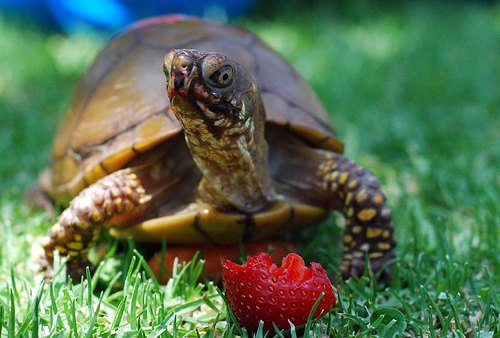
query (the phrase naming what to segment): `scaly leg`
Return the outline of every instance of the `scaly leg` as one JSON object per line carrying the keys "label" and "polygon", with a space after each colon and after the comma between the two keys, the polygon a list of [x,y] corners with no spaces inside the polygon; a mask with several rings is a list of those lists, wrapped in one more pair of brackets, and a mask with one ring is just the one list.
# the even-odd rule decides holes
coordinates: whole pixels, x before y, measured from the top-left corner
{"label": "scaly leg", "polygon": [[[334,153],[325,153],[324,160],[319,166],[317,173],[319,177],[321,189],[326,193],[327,207],[340,211],[345,217],[346,222],[344,238],[344,253],[341,271],[344,278],[354,275],[360,276],[365,268],[365,257],[368,256],[372,270],[377,271],[385,263],[394,257],[395,241],[393,235],[394,231],[390,209],[386,205],[386,199],[381,189],[378,181],[371,172],[346,158],[342,155]],[[385,270],[386,275],[390,275],[390,270]]]}
{"label": "scaly leg", "polygon": [[113,173],[103,178],[82,191],[70,204],[68,208],[61,214],[56,223],[51,229],[48,236],[44,240],[42,245],[44,251],[41,260],[41,268],[49,278],[53,272],[53,251],[57,250],[63,256],[68,256],[68,272],[74,277],[79,278],[84,275],[85,267],[90,265],[87,256],[88,248],[97,238],[102,227],[115,216],[130,214],[136,212],[152,198],[147,194],[136,173],[132,169],[128,168]]}

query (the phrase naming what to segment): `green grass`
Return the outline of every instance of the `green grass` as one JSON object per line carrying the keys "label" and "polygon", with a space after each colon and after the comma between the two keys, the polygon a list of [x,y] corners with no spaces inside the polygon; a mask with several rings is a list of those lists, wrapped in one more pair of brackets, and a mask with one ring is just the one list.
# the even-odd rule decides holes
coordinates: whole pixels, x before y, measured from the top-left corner
{"label": "green grass", "polygon": [[[241,22],[274,46],[307,78],[331,113],[331,119],[351,158],[372,169],[381,180],[393,210],[398,242],[398,260],[394,268],[394,281],[385,287],[367,278],[336,282],[341,302],[330,315],[308,327],[312,336],[327,334],[340,337],[400,334],[406,336],[494,337],[500,335],[499,298],[500,181],[498,173],[500,151],[500,8],[470,5],[432,5],[420,2],[400,6],[391,10],[358,11],[357,15],[341,16],[328,7],[306,13],[289,11],[271,21],[255,17]],[[38,31],[36,27],[11,18],[0,17],[0,155],[0,325],[0,336],[164,336],[230,336],[244,333],[230,317],[217,287],[209,282],[197,284],[199,266],[191,263],[165,286],[158,285],[138,255],[132,251],[107,260],[94,276],[76,285],[67,284],[61,272],[52,283],[42,283],[33,270],[36,260],[31,248],[52,223],[47,214],[32,211],[24,201],[24,191],[35,183],[38,172],[49,162],[52,137],[77,80],[104,41],[95,35],[65,36]],[[322,262],[334,276],[340,245],[332,247],[332,236],[338,239],[337,219],[333,218],[316,231],[306,230],[299,235],[305,258]],[[289,332],[289,336],[301,336],[299,329]]]}

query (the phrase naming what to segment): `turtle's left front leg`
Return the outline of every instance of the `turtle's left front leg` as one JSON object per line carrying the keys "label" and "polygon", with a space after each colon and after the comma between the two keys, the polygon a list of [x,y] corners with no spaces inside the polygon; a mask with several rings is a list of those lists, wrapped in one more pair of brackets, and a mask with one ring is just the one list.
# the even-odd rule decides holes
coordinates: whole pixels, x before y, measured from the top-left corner
{"label": "turtle's left front leg", "polygon": [[[343,277],[348,277],[352,275],[361,275],[365,268],[365,257],[369,258],[372,270],[377,271],[388,261],[394,257],[395,240],[393,236],[394,231],[390,209],[386,206],[386,199],[378,181],[372,173],[340,154],[332,153],[324,153],[323,160],[318,167],[317,174],[322,192],[326,197],[327,207],[340,211],[344,215],[346,223],[344,238],[344,252],[341,270]],[[390,274],[390,270],[386,270],[386,274]]]}
{"label": "turtle's left front leg", "polygon": [[97,238],[103,226],[107,224],[114,216],[136,213],[152,198],[146,192],[144,185],[139,176],[132,168],[126,168],[113,173],[103,178],[82,191],[78,196],[73,199],[69,206],[59,217],[56,224],[52,226],[48,235],[42,243],[43,251],[40,264],[42,269],[49,278],[53,272],[53,251],[57,250],[61,256],[68,256],[68,273],[77,280],[84,274],[86,266],[91,266],[87,258],[88,249]]}

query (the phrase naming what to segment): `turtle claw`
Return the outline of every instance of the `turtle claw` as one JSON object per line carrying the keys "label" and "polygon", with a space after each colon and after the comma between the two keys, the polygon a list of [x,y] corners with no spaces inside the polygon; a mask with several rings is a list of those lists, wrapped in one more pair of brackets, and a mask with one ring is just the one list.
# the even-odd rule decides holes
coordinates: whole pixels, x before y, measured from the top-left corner
{"label": "turtle claw", "polygon": [[81,258],[67,261],[66,266],[67,270],[67,274],[75,284],[81,281],[82,277],[86,278],[87,274],[86,270],[89,269],[91,276],[95,272],[96,268],[86,257],[82,256]]}
{"label": "turtle claw", "polygon": [[343,279],[346,280],[351,277],[359,277],[363,276],[368,269],[368,275],[371,277],[375,277],[377,280],[385,283],[389,283],[392,279],[392,264],[387,263],[393,256],[384,257],[384,259],[374,260],[357,260],[349,261],[345,260],[342,264],[340,268],[340,273]]}
{"label": "turtle claw", "polygon": [[50,281],[57,277],[59,275],[66,273],[65,277],[69,277],[73,283],[79,283],[82,279],[82,277],[86,277],[86,271],[88,267],[92,275],[95,272],[96,268],[86,257],[82,256],[77,258],[79,259],[64,260],[60,263],[66,265],[66,269],[60,269],[54,266],[53,262],[45,256],[40,260],[38,268],[38,272],[43,275],[43,279]]}

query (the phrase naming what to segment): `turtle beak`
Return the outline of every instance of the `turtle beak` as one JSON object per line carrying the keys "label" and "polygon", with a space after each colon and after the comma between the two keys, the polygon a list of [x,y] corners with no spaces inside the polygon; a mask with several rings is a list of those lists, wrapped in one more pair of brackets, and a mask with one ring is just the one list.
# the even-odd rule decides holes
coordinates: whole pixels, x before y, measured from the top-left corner
{"label": "turtle beak", "polygon": [[195,75],[195,55],[189,50],[179,50],[173,49],[166,54],[164,60],[164,72],[167,79],[167,93],[171,101],[175,96],[181,96],[185,97],[188,95],[191,81]]}

